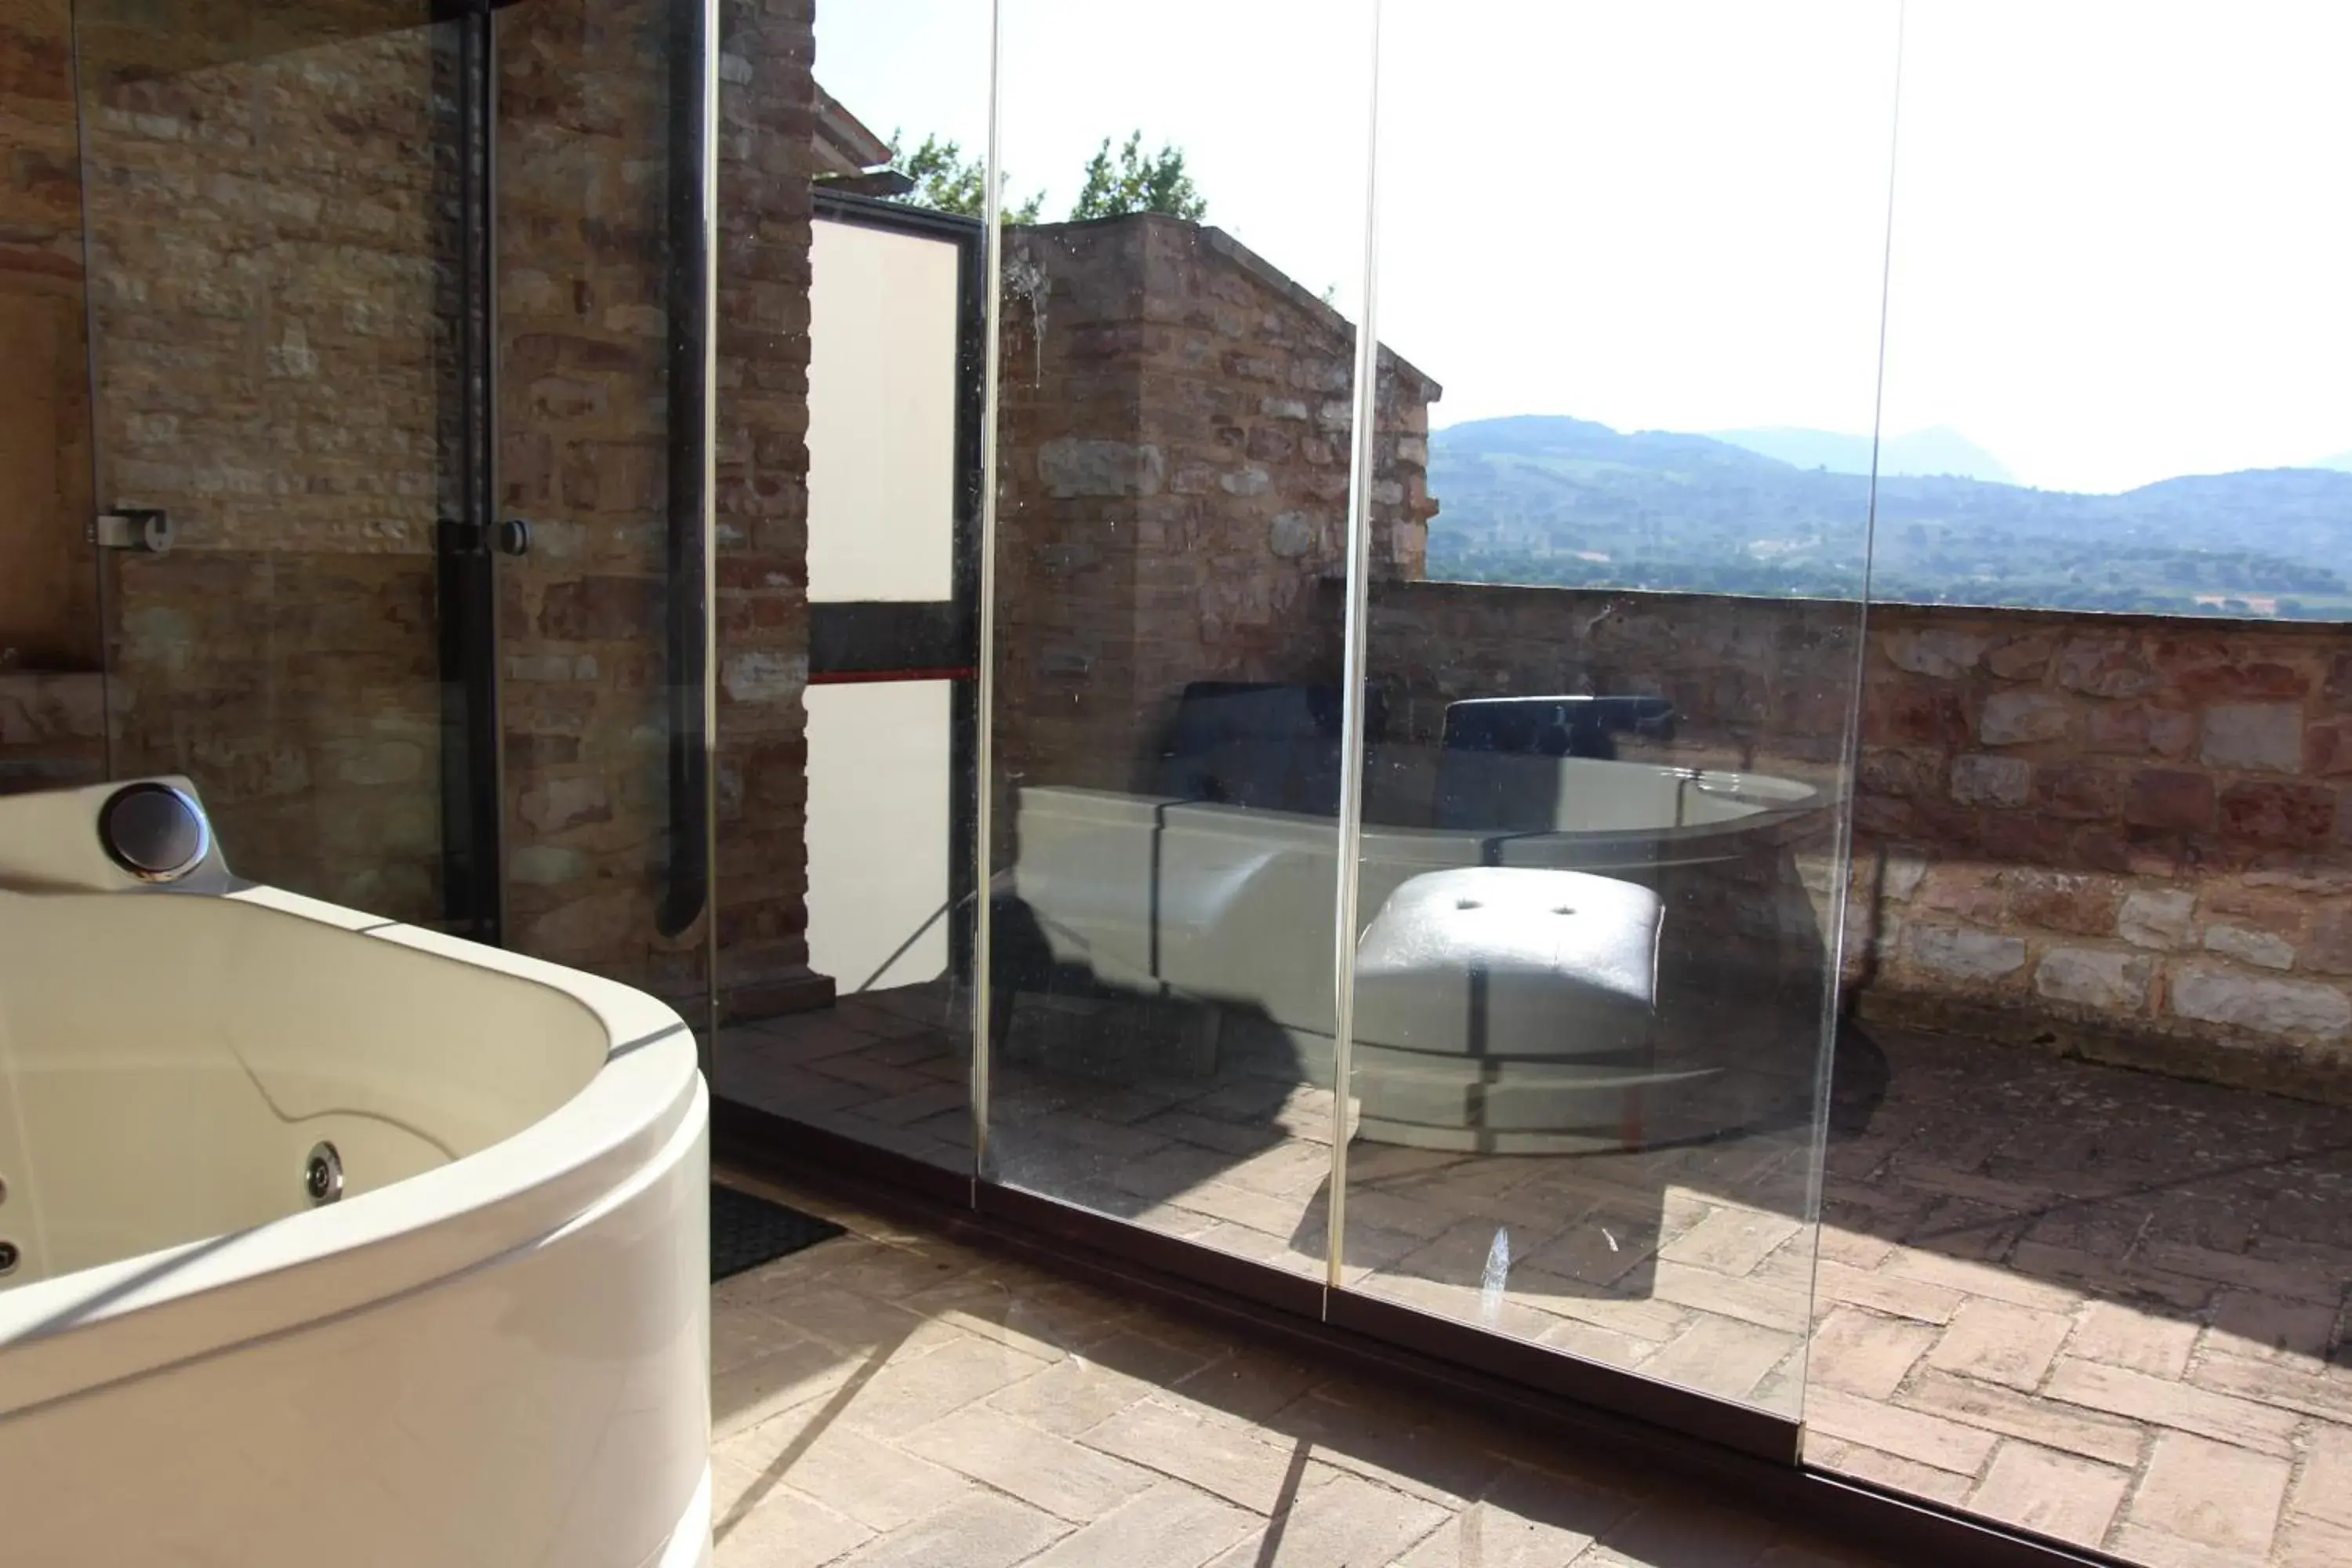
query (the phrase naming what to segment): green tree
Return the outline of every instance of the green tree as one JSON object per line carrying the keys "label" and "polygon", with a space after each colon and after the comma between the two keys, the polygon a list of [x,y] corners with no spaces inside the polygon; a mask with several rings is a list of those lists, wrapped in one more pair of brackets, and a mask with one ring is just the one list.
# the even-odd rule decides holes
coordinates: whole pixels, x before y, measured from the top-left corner
{"label": "green tree", "polygon": [[1182,152],[1166,144],[1155,155],[1144,155],[1139,129],[1128,138],[1114,160],[1111,142],[1107,137],[1086,168],[1084,182],[1070,217],[1075,221],[1118,216],[1139,212],[1157,212],[1191,221],[1204,217],[1207,206],[1188,175]]}
{"label": "green tree", "polygon": [[[914,182],[914,187],[904,198],[911,204],[975,217],[984,215],[985,171],[982,159],[965,160],[959,142],[928,134],[912,153],[901,153],[901,137],[895,132],[891,140],[892,165]],[[1040,216],[1044,196],[1042,191],[1019,203],[1006,202],[1002,212],[1005,221],[1016,224],[1034,224]]]}

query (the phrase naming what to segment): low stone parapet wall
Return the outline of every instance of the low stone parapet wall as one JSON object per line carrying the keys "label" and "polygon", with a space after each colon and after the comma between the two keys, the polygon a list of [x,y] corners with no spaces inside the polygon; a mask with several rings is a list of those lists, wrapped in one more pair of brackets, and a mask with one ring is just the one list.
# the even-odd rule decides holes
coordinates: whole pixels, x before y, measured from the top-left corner
{"label": "low stone parapet wall", "polygon": [[[2192,1077],[2334,1100],[2352,1100],[2352,634],[2338,626],[1874,605],[1861,651],[1860,739],[1852,781],[1855,847],[1843,959],[1849,1002],[1865,1017],[1942,1027]],[[1836,782],[1855,673],[1858,606],[1847,604],[1421,583],[1386,585],[1375,595],[1370,665],[1407,732],[1432,728],[1448,700],[1518,692],[1643,692],[1674,700],[1682,722],[1659,755],[1695,765],[1747,767]],[[1829,919],[1835,866],[1818,855],[1806,868],[1819,916]]]}

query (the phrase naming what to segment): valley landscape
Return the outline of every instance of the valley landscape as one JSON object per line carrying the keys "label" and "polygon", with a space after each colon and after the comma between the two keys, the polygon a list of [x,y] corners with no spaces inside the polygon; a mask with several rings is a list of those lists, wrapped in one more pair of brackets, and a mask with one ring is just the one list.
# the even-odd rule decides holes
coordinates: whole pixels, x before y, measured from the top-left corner
{"label": "valley landscape", "polygon": [[[1864,591],[1872,500],[1867,437],[1795,430],[1627,433],[1563,416],[1519,416],[1456,424],[1430,437],[1430,487],[1440,504],[1428,546],[1430,576],[1462,581],[1789,596],[1854,597]],[[2315,466],[2174,478],[2115,495],[2044,490],[2008,482],[1997,458],[1947,429],[1889,439],[1883,453],[1869,595],[1885,601],[2330,620],[2352,619],[2352,454]]]}

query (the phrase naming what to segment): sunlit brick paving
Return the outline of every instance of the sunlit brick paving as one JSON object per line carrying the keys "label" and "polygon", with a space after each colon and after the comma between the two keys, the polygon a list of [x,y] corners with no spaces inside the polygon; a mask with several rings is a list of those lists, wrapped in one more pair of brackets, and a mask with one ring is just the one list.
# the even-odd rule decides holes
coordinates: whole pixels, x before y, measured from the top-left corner
{"label": "sunlit brick paving", "polygon": [[1063,1568],[1857,1568],[1874,1560],[1840,1551],[1780,1522],[1714,1505],[1616,1466],[1187,1325],[1171,1315],[795,1193],[777,1193],[846,1223],[853,1232],[715,1288],[712,1345],[717,1562],[725,1568],[812,1568],[821,1564],[995,1568],[1027,1563]]}
{"label": "sunlit brick paving", "polygon": [[[1352,1286],[1437,1314],[1806,1419],[1811,1462],[2155,1564],[2352,1563],[2352,1367],[2344,1313],[2352,1266],[2352,1113],[1944,1037],[1850,1031],[1843,1046],[1818,1230],[1803,1222],[1811,1133],[1803,1125],[1636,1154],[1510,1157],[1455,1154],[1356,1142],[1351,1149],[1347,1265]],[[1087,1072],[1014,1060],[998,1064],[993,1121],[1002,1177],[1283,1268],[1319,1273],[1327,1232],[1330,1094],[1271,1072],[1150,1075],[1113,1058]],[[925,992],[847,1003],[827,1015],[733,1034],[720,1089],[950,1165],[969,1159],[963,1047],[933,1026],[952,999]]]}

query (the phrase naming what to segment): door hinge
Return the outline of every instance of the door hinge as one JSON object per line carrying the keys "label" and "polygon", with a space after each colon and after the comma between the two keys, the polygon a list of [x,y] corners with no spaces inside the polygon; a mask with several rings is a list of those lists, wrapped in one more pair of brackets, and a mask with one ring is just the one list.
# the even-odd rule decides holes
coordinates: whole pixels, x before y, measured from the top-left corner
{"label": "door hinge", "polygon": [[167,514],[160,509],[120,508],[97,515],[86,537],[99,548],[159,555],[170,552],[176,532]]}

